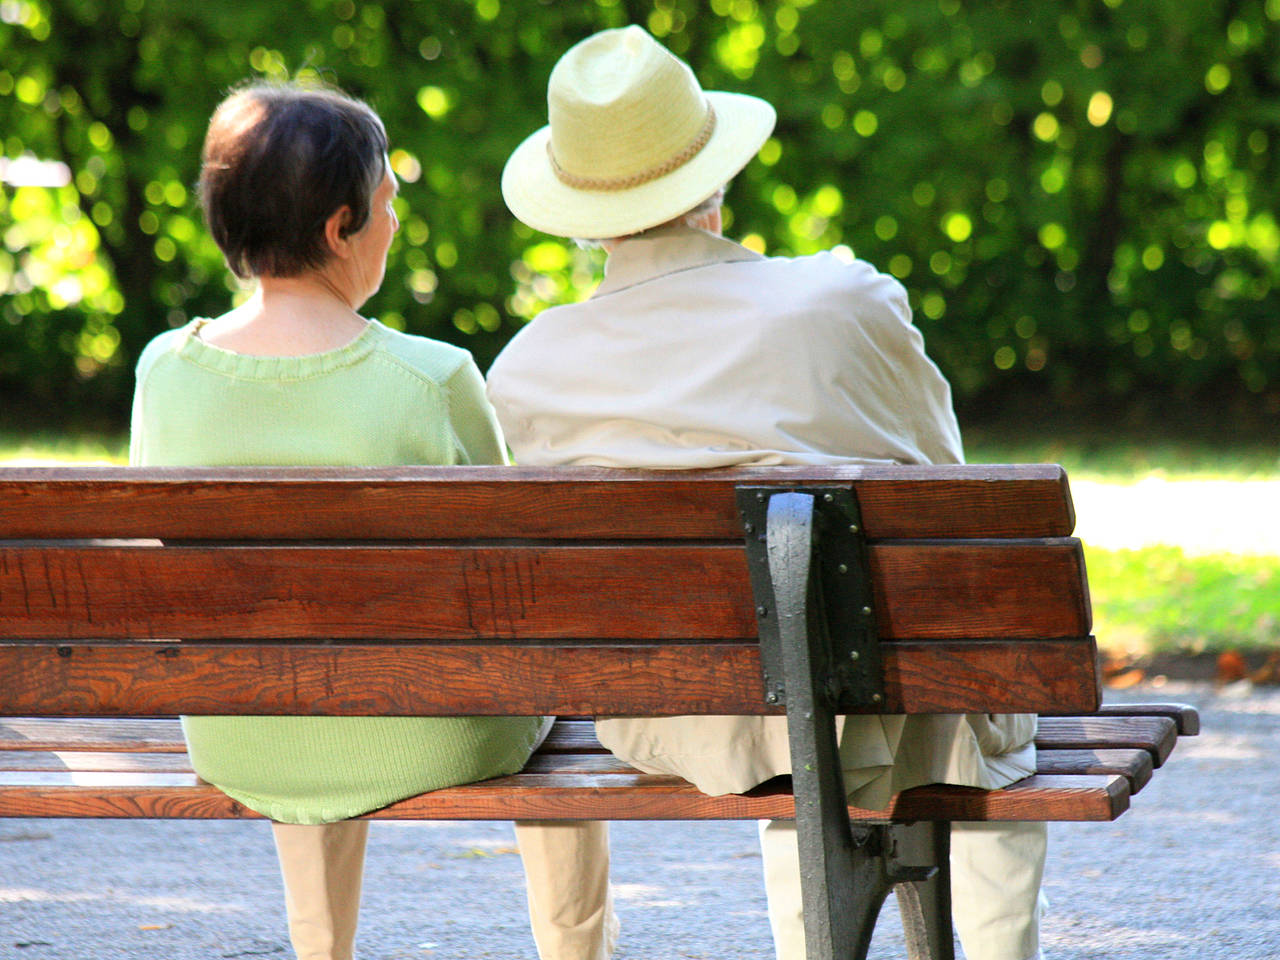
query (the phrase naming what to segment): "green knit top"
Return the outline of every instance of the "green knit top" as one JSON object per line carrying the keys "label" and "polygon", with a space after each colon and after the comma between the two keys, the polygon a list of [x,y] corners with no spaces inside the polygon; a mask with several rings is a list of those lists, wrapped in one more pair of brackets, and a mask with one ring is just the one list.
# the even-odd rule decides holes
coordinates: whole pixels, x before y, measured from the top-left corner
{"label": "green knit top", "polygon": [[[482,377],[467,351],[429,339],[401,334],[373,320],[352,343],[330,352],[294,357],[249,356],[214,347],[197,336],[203,319],[156,337],[139,358],[132,419],[131,462],[139,465],[365,465],[502,463],[506,457],[501,432],[485,398]],[[182,722],[195,772],[246,806],[276,821],[319,824],[355,816],[421,792],[514,772],[523,766],[543,732],[544,718],[360,718],[188,716]]]}

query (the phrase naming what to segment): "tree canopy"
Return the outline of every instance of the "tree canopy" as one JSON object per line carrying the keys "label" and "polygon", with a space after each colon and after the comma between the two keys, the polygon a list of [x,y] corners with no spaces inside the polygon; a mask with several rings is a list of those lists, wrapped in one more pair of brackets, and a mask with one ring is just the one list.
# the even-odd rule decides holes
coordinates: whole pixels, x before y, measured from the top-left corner
{"label": "tree canopy", "polygon": [[306,0],[287,4],[165,0],[0,0],[0,292],[0,386],[7,418],[88,413],[108,423],[123,423],[136,355],[150,337],[193,316],[219,314],[238,290],[202,227],[193,194],[205,124],[227,89],[247,78],[323,77],[374,105],[392,139],[401,221],[383,288],[365,310],[393,325],[466,345],[484,367],[516,329],[547,305],[586,297],[598,278],[599,256],[514,223],[501,201],[498,176],[511,149],[546,120],[545,82],[558,55],[594,30],[638,22],[691,64],[704,87],[756,94],[779,108],[777,132],[728,191],[726,233],[768,255],[801,255],[825,248],[866,259],[903,280],[928,345],[965,405],[980,411],[1032,390],[1063,404],[1143,396],[1280,413],[1280,224],[1280,0],[863,0],[594,0],[578,4],[505,0]]}

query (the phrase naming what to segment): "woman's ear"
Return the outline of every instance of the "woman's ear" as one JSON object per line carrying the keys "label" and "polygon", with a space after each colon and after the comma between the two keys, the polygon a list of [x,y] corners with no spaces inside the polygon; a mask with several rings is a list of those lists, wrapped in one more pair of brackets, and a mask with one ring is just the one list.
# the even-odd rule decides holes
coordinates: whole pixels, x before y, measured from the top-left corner
{"label": "woman's ear", "polygon": [[324,234],[326,242],[330,250],[334,255],[344,259],[349,256],[350,252],[349,234],[347,229],[351,218],[351,212],[349,206],[343,205],[327,218],[324,225]]}

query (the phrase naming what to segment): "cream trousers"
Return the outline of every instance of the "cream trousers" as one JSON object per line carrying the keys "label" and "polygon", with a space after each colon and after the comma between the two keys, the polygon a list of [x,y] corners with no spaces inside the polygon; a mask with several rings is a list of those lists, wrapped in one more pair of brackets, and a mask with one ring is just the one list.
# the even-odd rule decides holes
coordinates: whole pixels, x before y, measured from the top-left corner
{"label": "cream trousers", "polygon": [[[1039,892],[1046,847],[1044,824],[955,824],[952,833],[952,892],[955,923],[967,960],[1029,960],[1038,956],[1040,903]],[[531,821],[516,823],[516,834],[525,868],[531,924],[540,960],[609,960],[618,939],[618,926],[609,889],[609,844],[607,823],[579,821]],[[368,822],[352,820],[316,826],[273,823],[273,830],[284,882],[291,940],[298,960],[352,960],[359,905]],[[770,919],[778,960],[803,960],[805,953],[796,832],[792,821],[760,821],[760,835]]]}
{"label": "cream trousers", "polygon": [[[609,847],[607,823],[542,821],[535,824],[516,823],[516,832],[525,866],[530,918],[539,956],[562,960],[606,960],[613,952],[619,934],[609,887]],[[369,821],[350,820],[318,825],[272,824],[284,885],[290,937],[297,960],[353,960]]]}
{"label": "cream trousers", "polygon": [[319,825],[301,825],[273,822],[273,833],[284,883],[290,938],[298,960],[352,960],[362,883],[364,859],[369,822],[361,820],[349,820]]}
{"label": "cream trousers", "polygon": [[[1046,828],[1044,823],[955,823],[951,832],[952,905],[954,922],[966,960],[1034,960],[1039,954],[1040,887],[1046,850]],[[760,821],[760,836],[770,921],[778,960],[803,960],[805,954],[797,835],[794,821]]]}
{"label": "cream trousers", "polygon": [[[1033,960],[1039,956],[1040,887],[1046,850],[1046,829],[1043,823],[954,823],[951,843],[952,893],[955,924],[967,960]],[[530,890],[530,907],[540,960],[608,960],[618,930],[608,892],[608,837],[606,825],[589,822],[558,822],[546,825],[531,821],[518,825],[517,832]],[[760,835],[770,920],[778,960],[804,960],[805,952],[796,832],[793,821],[761,821]]]}

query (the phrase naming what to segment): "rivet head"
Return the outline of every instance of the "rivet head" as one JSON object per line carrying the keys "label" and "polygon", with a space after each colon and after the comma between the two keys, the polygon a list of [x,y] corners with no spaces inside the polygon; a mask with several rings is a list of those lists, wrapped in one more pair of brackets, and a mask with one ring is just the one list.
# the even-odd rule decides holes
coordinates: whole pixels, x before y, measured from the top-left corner
{"label": "rivet head", "polygon": [[830,493],[824,494],[824,502],[834,502],[834,495]]}
{"label": "rivet head", "polygon": [[756,612],[758,616],[763,617],[767,616],[768,610],[767,606],[761,605],[756,608]]}
{"label": "rivet head", "polygon": [[864,616],[870,616],[872,613],[872,608],[868,606],[864,606],[861,611]]}
{"label": "rivet head", "polygon": [[857,661],[860,657],[859,652],[855,650],[856,651],[851,651],[850,656],[850,660]]}
{"label": "rivet head", "polygon": [[765,495],[763,491],[758,491],[756,494],[757,501],[762,501],[765,499]]}
{"label": "rivet head", "polygon": [[855,534],[859,532],[859,528],[857,524],[849,524],[849,532]]}
{"label": "rivet head", "polygon": [[750,522],[746,522],[744,525],[744,530],[746,533],[750,533],[754,531],[754,525]]}
{"label": "rivet head", "polygon": [[848,566],[842,563],[838,565],[837,569],[839,573],[844,574],[848,573]]}
{"label": "rivet head", "polygon": [[777,703],[779,699],[777,692],[769,692],[766,697],[767,703]]}
{"label": "rivet head", "polygon": [[877,703],[882,702],[883,698],[881,694],[877,693],[872,695],[872,702]]}

